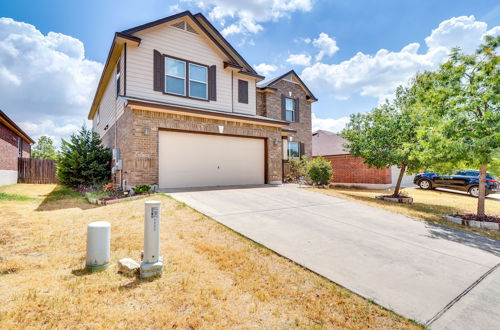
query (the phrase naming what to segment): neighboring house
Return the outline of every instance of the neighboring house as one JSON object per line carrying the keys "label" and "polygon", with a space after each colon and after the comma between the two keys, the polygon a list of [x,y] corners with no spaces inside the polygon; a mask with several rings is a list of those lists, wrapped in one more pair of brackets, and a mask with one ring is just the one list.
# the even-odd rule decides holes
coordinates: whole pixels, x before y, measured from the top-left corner
{"label": "neighboring house", "polygon": [[29,158],[31,153],[31,146],[34,142],[31,138],[2,111],[0,109],[0,186],[5,185],[13,184],[17,183],[18,177],[18,158],[20,157]]}
{"label": "neighboring house", "polygon": [[[282,182],[284,148],[287,136],[296,136],[306,154],[311,151],[310,140],[305,135],[311,135],[309,102],[316,100],[295,74],[290,72],[289,82],[282,77],[266,88],[257,89],[257,83],[264,80],[223,37],[202,14],[194,15],[187,11],[116,33],[88,116],[93,122],[93,130],[101,135],[104,145],[113,149],[113,178],[116,184],[128,187],[140,184],[156,184],[161,188],[173,188],[274,183]],[[281,100],[281,93],[295,102],[297,116],[288,121],[273,104],[271,108],[257,108],[257,90],[271,94]],[[293,127],[303,122],[308,130],[306,134]]]}
{"label": "neighboring house", "polygon": [[287,121],[289,125],[282,129],[283,133],[283,175],[286,176],[289,170],[288,164],[288,160],[294,157],[299,158],[305,155],[311,159],[312,152],[311,103],[316,102],[316,98],[295,72],[296,71],[292,70],[267,82],[257,85],[257,114],[261,116]]}
{"label": "neighboring house", "polygon": [[[396,184],[399,174],[399,170],[396,166],[380,169],[366,165],[363,158],[352,157],[343,146],[348,142],[335,133],[323,130],[317,130],[312,135],[312,147],[313,157],[322,156],[332,164],[334,174],[331,180],[332,183],[343,186],[355,186],[367,188],[382,189],[387,188]],[[405,175],[402,182],[403,187],[413,185],[413,176]]]}

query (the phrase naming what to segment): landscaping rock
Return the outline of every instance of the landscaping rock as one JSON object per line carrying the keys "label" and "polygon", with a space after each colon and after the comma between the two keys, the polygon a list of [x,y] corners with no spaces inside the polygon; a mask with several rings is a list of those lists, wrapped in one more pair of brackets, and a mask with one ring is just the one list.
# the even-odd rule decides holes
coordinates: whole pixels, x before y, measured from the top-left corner
{"label": "landscaping rock", "polygon": [[458,224],[462,225],[463,223],[462,219],[460,218],[449,215],[445,215],[444,218],[444,219],[455,223]]}
{"label": "landscaping rock", "polygon": [[411,197],[394,197],[386,196],[380,195],[382,196],[376,196],[377,199],[379,199],[392,202],[406,204],[412,204],[413,202],[413,198]]}
{"label": "landscaping rock", "polygon": [[498,223],[490,222],[481,222],[481,228],[491,230],[500,230],[500,227]]}
{"label": "landscaping rock", "polygon": [[118,261],[118,272],[123,274],[127,276],[135,276],[139,270],[140,266],[136,261],[130,258],[124,258]]}
{"label": "landscaping rock", "polygon": [[490,230],[500,230],[500,224],[495,222],[482,221],[470,220],[464,220],[458,216],[456,215],[445,215],[443,218],[448,221],[454,222],[454,223],[458,224],[475,228],[478,228]]}

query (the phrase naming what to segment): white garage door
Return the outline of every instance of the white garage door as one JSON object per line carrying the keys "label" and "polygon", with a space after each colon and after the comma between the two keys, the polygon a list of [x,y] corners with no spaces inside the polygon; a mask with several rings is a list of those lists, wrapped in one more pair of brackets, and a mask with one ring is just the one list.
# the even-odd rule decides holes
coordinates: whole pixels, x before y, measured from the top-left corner
{"label": "white garage door", "polygon": [[264,184],[265,162],[264,139],[234,137],[221,135],[200,134],[168,131],[159,131],[159,188],[175,188],[238,185]]}

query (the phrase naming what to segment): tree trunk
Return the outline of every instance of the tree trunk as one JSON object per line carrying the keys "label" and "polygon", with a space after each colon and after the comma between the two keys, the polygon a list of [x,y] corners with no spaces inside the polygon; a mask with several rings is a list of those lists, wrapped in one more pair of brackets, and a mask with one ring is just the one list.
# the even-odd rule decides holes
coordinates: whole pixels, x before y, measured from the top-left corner
{"label": "tree trunk", "polygon": [[486,185],[486,181],[487,165],[481,165],[480,169],[479,182],[479,193],[477,209],[477,214],[479,217],[485,215],[485,205]]}
{"label": "tree trunk", "polygon": [[401,182],[407,166],[404,162],[401,166],[399,175],[398,180],[393,193],[393,196],[398,196],[400,190]]}

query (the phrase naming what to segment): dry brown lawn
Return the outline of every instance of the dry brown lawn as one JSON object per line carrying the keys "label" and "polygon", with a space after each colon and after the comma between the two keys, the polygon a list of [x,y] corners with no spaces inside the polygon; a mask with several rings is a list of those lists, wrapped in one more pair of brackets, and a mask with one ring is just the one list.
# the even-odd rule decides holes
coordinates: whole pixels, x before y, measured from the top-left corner
{"label": "dry brown lawn", "polygon": [[[368,301],[244,238],[212,220],[169,198],[158,195],[147,199],[161,199],[162,207],[161,250],[166,263],[163,277],[148,281],[124,277],[116,272],[116,261],[124,257],[132,257],[138,261],[143,241],[143,227],[144,199],[99,207],[89,204],[79,196],[52,185],[33,185],[21,184],[0,189],[4,194],[0,206],[0,328],[190,328],[353,328],[418,328],[419,326]],[[112,224],[111,266],[103,272],[90,273],[84,270],[86,224],[97,220],[106,220]],[[19,200],[4,193],[28,196],[28,200]]]}
{"label": "dry brown lawn", "polygon": [[[443,215],[457,213],[476,213],[477,205],[477,199],[464,194],[454,192],[435,190],[409,189],[403,189],[409,196],[413,197],[414,201],[412,205],[399,204],[391,202],[375,199],[375,196],[379,195],[392,193],[392,190],[366,190],[360,189],[335,187],[326,189],[308,188],[316,192],[357,201],[365,204],[408,216],[413,218],[422,220],[476,233],[485,236],[492,238],[500,239],[500,235],[499,231],[484,230],[466,227],[449,222],[442,219]],[[495,215],[500,216],[500,201],[486,198],[486,213],[490,215]]]}

